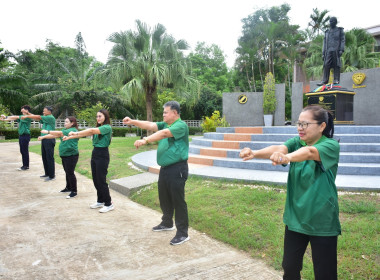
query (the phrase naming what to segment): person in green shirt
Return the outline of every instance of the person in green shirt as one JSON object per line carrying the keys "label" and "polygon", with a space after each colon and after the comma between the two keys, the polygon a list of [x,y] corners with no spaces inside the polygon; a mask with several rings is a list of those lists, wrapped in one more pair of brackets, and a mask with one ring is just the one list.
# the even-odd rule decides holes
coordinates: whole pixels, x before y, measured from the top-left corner
{"label": "person in green shirt", "polygon": [[149,143],[159,141],[157,152],[157,163],[161,166],[159,174],[158,187],[160,206],[163,214],[161,223],[151,229],[154,231],[161,231],[174,230],[173,223],[173,215],[175,212],[175,224],[178,232],[170,242],[171,245],[179,245],[189,240],[188,231],[188,216],[187,205],[185,201],[185,184],[188,177],[188,170],[189,132],[187,124],[180,119],[180,106],[178,102],[174,101],[169,101],[163,107],[163,122],[154,122],[134,120],[127,117],[122,120],[126,125],[132,125],[155,132],[155,133],[141,140],[137,140],[134,144],[136,148]]}
{"label": "person in green shirt", "polygon": [[[41,150],[42,158],[44,169],[44,175],[41,175],[40,178],[47,182],[55,180],[55,168],[54,153],[55,143],[56,143],[55,139],[43,139],[41,143]],[[43,115],[23,115],[22,120],[28,118],[40,121],[42,124],[42,130],[51,131],[55,130],[55,124],[56,120],[52,113],[52,107],[46,106],[43,110]],[[41,137],[45,135],[44,133],[41,133]]]}
{"label": "person in green shirt", "polygon": [[282,145],[269,146],[260,150],[245,148],[240,152],[240,156],[245,160],[256,158],[270,159],[273,165],[285,165],[290,164],[287,186],[287,195],[283,220],[285,224],[284,251],[282,266],[284,270],[283,279],[301,279],[301,274],[304,254],[309,242],[311,246],[315,279],[337,279],[337,238],[341,233],[341,228],[339,218],[338,196],[335,181],[338,167],[340,147],[338,142],[333,139],[334,129],[334,124],[332,115],[320,106],[307,106],[302,110],[297,123],[298,132],[299,136],[290,139]]}
{"label": "person in green shirt", "polygon": [[17,168],[17,170],[22,171],[28,170],[29,168],[29,147],[30,137],[31,139],[30,133],[31,119],[21,119],[23,115],[26,115],[31,114],[30,106],[29,105],[25,105],[21,107],[21,111],[22,115],[18,116],[9,116],[6,118],[3,114],[0,119],[2,121],[10,121],[14,120],[18,122],[18,128],[19,140],[20,152],[22,156],[22,161],[23,165],[19,168]]}
{"label": "person in green shirt", "polygon": [[47,135],[38,137],[38,140],[48,139],[61,138],[61,142],[59,146],[59,154],[62,160],[62,164],[66,175],[66,187],[59,192],[63,192],[61,193],[69,192],[71,193],[65,197],[68,199],[73,198],[77,196],[77,180],[75,174],[75,168],[79,158],[78,143],[79,139],[73,139],[66,141],[62,141],[63,136],[68,136],[70,132],[78,132],[78,126],[77,121],[75,117],[66,117],[64,125],[64,129],[61,131],[53,131],[43,130],[40,132]]}
{"label": "person in green shirt", "polygon": [[108,148],[111,142],[112,134],[112,128],[110,124],[110,119],[108,111],[106,109],[102,109],[96,114],[97,124],[97,128],[91,128],[78,132],[71,131],[68,136],[63,136],[63,141],[67,141],[71,139],[79,138],[93,135],[92,143],[94,148],[92,153],[91,162],[91,168],[94,185],[97,191],[97,201],[89,206],[93,209],[100,208],[99,213],[105,213],[115,209],[111,199],[109,188],[106,178],[108,172],[108,168],[110,160]]}

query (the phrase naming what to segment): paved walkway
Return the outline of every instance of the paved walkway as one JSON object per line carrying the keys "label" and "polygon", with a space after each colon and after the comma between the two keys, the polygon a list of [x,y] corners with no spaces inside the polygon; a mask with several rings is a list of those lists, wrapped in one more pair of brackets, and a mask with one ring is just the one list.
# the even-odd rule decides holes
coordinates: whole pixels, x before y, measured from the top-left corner
{"label": "paved walkway", "polygon": [[[259,182],[273,184],[286,185],[288,172],[283,172],[259,170],[241,169],[220,167],[189,164],[190,174],[204,177],[217,179],[240,180],[248,182]],[[338,190],[359,191],[380,191],[380,173],[379,176],[372,176],[364,175],[360,176],[350,175],[337,175],[336,182]],[[156,161],[156,151],[154,150],[137,154],[132,157],[132,161],[140,168],[146,170],[157,171],[159,167]]]}
{"label": "paved walkway", "polygon": [[46,183],[39,179],[43,169],[40,156],[31,153],[31,169],[27,171],[16,171],[21,161],[18,143],[0,143],[0,182],[1,190],[0,203],[1,207],[0,218],[0,279],[143,279],[281,279],[281,273],[244,253],[215,240],[200,232],[190,229],[189,233],[191,240],[179,246],[170,246],[169,242],[175,232],[163,232],[153,233],[150,228],[159,223],[161,215],[157,212],[133,202],[123,195],[111,190],[112,199],[115,205],[115,210],[104,214],[88,207],[97,197],[91,180],[78,174],[78,196],[73,199],[65,199],[65,195],[58,192],[66,185],[62,166],[56,165],[57,180]]}

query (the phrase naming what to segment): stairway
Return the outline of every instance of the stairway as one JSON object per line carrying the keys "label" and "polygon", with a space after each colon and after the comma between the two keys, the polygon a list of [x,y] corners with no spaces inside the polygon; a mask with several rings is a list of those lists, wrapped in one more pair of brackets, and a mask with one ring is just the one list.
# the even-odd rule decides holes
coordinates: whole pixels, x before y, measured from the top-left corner
{"label": "stairway", "polygon": [[[205,133],[203,137],[194,137],[189,148],[189,163],[213,166],[244,169],[275,171],[280,171],[284,172],[288,171],[288,166],[273,166],[270,160],[256,159],[244,161],[239,157],[239,151],[245,147],[257,150],[272,145],[277,145],[282,144],[288,139],[298,135],[297,130],[295,126],[283,126],[279,127],[237,127],[217,128],[217,131],[212,133]],[[345,175],[369,175],[380,176],[380,126],[335,126],[334,138],[339,139],[340,147],[340,159],[339,163],[338,174]]]}

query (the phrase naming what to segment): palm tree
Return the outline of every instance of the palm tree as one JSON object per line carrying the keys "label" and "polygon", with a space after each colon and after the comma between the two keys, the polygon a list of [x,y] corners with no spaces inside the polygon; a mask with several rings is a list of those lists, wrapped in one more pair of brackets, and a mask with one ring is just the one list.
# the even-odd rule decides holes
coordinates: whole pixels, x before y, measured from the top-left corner
{"label": "palm tree", "polygon": [[318,36],[321,31],[323,33],[328,27],[330,16],[327,16],[328,10],[319,11],[318,8],[314,8],[313,10],[313,14],[310,15],[311,20],[308,24],[308,26],[310,26],[312,30],[312,35],[314,36]]}
{"label": "palm tree", "polygon": [[184,97],[188,100],[190,104],[195,102],[195,98],[199,93],[199,84],[195,78],[190,75],[190,64],[181,51],[188,49],[187,43],[182,40],[177,41],[171,36],[166,33],[166,29],[162,24],[157,24],[152,31],[144,22],[143,24],[140,20],[136,20],[137,31],[116,32],[110,35],[108,41],[115,43],[110,52],[106,68],[103,73],[111,82],[114,88],[121,92],[129,103],[140,103],[145,101],[146,105],[147,121],[153,121],[153,107],[157,94],[157,89],[168,87],[173,88],[177,95]]}

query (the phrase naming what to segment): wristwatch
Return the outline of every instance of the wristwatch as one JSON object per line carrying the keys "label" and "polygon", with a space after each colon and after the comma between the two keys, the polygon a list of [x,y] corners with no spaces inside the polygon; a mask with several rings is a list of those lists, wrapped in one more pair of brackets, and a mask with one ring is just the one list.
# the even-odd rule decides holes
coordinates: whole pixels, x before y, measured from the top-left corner
{"label": "wristwatch", "polygon": [[147,145],[149,142],[147,138],[148,137],[143,137],[143,140],[147,141],[146,142]]}

